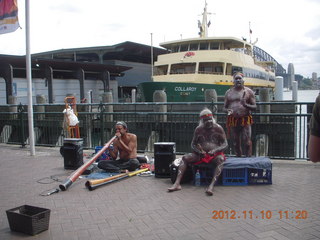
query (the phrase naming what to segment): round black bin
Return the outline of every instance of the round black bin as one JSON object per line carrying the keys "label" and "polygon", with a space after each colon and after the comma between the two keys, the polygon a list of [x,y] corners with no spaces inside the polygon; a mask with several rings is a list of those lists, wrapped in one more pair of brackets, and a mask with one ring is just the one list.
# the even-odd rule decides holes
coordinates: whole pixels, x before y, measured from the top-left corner
{"label": "round black bin", "polygon": [[175,160],[176,155],[175,142],[156,142],[158,143],[154,143],[154,164],[155,170],[154,168],[155,173],[155,177],[164,178],[170,178],[170,167],[171,163]]}

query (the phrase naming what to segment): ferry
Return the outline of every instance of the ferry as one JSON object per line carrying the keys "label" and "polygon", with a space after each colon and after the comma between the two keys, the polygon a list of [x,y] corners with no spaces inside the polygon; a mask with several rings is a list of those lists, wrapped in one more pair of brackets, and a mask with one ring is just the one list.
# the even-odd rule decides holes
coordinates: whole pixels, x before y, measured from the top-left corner
{"label": "ferry", "polygon": [[254,44],[245,40],[232,37],[208,37],[208,29],[210,25],[207,20],[207,4],[206,2],[202,16],[202,22],[198,20],[199,32],[199,37],[166,42],[158,44],[167,50],[167,53],[158,56],[157,60],[154,64],[153,74],[151,82],[146,82],[138,84],[138,91],[142,101],[149,102],[153,102],[153,93],[157,90],[165,90],[168,102],[191,102],[204,101],[204,93],[206,89],[215,89],[218,96],[224,96],[225,92],[233,85],[233,80],[232,75],[239,71],[243,73],[245,77],[245,86],[249,87],[256,91],[260,88],[265,88],[274,89],[275,85],[275,63],[272,61],[262,61],[254,57]]}

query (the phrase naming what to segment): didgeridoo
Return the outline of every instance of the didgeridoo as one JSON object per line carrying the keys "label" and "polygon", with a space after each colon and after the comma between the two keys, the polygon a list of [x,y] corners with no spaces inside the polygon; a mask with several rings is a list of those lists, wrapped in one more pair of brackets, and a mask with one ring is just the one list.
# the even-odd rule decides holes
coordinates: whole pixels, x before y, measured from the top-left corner
{"label": "didgeridoo", "polygon": [[133,176],[138,174],[150,170],[147,168],[143,169],[142,169],[135,171],[121,174],[106,178],[102,179],[90,180],[85,183],[85,186],[91,191],[95,189],[100,186],[108,184],[112,182],[117,181],[121,179]]}
{"label": "didgeridoo", "polygon": [[102,149],[95,154],[89,161],[85,163],[76,170],[67,178],[65,182],[59,185],[59,188],[63,191],[67,190],[71,185],[72,183],[76,181],[81,174],[95,161],[100,155],[102,155],[113,142],[116,138],[116,136],[115,136],[104,145]]}

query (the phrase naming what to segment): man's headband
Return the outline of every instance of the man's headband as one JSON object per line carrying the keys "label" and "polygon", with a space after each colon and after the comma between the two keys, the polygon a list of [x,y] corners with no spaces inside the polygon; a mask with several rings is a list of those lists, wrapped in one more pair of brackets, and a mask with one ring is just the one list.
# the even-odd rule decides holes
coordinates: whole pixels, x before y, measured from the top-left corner
{"label": "man's headband", "polygon": [[120,121],[115,124],[117,125],[122,125],[126,130],[127,128],[127,124],[125,122],[121,121]]}
{"label": "man's headband", "polygon": [[213,114],[209,113],[211,114],[205,114],[199,117],[201,118],[201,119],[209,117],[213,117]]}
{"label": "man's headband", "polygon": [[243,79],[242,78],[245,76],[243,74],[238,72],[239,73],[235,73],[233,77],[234,79],[239,78]]}

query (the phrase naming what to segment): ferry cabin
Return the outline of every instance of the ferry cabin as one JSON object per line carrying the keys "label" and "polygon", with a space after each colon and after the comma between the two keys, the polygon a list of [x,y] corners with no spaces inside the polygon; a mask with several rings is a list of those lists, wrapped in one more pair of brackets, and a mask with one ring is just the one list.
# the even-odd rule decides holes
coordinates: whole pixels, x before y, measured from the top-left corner
{"label": "ferry cabin", "polygon": [[153,80],[155,82],[174,82],[179,83],[186,82],[190,83],[232,85],[232,76],[234,72],[241,71],[245,76],[245,85],[253,87],[269,87],[273,88],[275,79],[274,66],[274,62],[258,61],[254,58],[251,44],[233,37],[222,38],[209,37],[203,38],[189,39],[173,41],[159,44],[168,51],[169,54],[159,55],[155,66]]}

